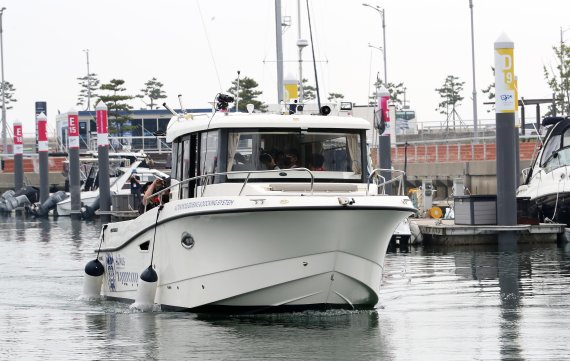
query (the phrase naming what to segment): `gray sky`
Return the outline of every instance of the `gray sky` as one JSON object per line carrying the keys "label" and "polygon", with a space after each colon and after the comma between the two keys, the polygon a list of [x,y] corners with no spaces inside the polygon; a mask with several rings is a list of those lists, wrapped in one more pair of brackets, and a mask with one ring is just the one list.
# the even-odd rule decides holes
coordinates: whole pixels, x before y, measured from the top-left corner
{"label": "gray sky", "polygon": [[[259,82],[262,102],[273,103],[277,101],[275,51],[274,0],[189,0],[183,1],[111,0],[2,0],[0,5],[7,8],[3,17],[4,65],[5,79],[14,84],[18,101],[8,113],[8,125],[17,120],[24,122],[24,134],[33,134],[34,101],[47,101],[49,125],[53,127],[58,110],[65,112],[76,105],[79,88],[76,78],[87,74],[84,48],[90,50],[90,70],[104,83],[114,78],[125,79],[129,94],[138,94],[147,80],[156,77],[165,84],[168,105],[178,107],[177,95],[182,94],[186,107],[207,107],[217,93],[228,89],[238,70]],[[386,10],[386,46],[388,82],[404,82],[410,106],[416,110],[419,121],[439,121],[444,117],[435,111],[440,98],[434,89],[442,86],[447,75],[454,75],[465,81],[464,100],[459,112],[464,119],[472,119],[472,78],[469,0],[366,0],[370,4],[379,5]],[[552,47],[560,44],[560,28],[570,28],[570,0],[523,1],[519,0],[473,0],[475,25],[476,81],[479,104],[487,100],[480,91],[494,81],[491,71],[494,41],[504,32],[515,42],[515,73],[518,77],[519,95],[528,98],[546,98],[552,95],[544,79],[543,66],[557,66]],[[316,54],[318,69],[322,100],[331,92],[342,92],[346,100],[365,105],[376,72],[383,76],[382,52],[367,45],[382,46],[381,16],[373,9],[362,6],[362,1],[310,0]],[[292,17],[292,26],[284,32],[284,59],[285,74],[298,75],[297,34],[297,0],[282,0],[282,15]],[[303,38],[309,39],[306,14],[306,1],[302,0]],[[312,62],[304,62],[303,73],[313,82]],[[489,113],[480,104],[479,117],[493,119],[495,113]],[[311,60],[310,46],[303,51],[303,59]],[[136,98],[131,104],[137,109],[145,105]],[[564,39],[570,43],[570,30],[564,33]]]}

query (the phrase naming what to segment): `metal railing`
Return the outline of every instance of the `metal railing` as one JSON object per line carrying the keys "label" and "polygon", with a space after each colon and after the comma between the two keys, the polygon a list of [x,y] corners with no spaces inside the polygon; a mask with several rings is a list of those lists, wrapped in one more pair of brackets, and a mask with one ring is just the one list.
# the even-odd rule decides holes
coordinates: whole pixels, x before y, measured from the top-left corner
{"label": "metal railing", "polygon": [[[261,170],[259,171],[241,171],[219,172],[192,177],[181,181],[176,184],[166,187],[146,197],[142,198],[147,201],[152,198],[158,197],[160,200],[160,204],[163,204],[162,196],[167,192],[177,187],[180,193],[183,187],[191,182],[201,182],[203,196],[206,188],[215,177],[242,174],[247,174],[237,195],[241,196],[252,175],[257,174],[264,174],[277,173],[282,176],[290,172],[306,172],[310,178],[310,184],[309,195],[313,196],[315,184],[313,172],[306,168],[293,168],[291,169]],[[375,183],[379,188],[382,187],[383,191],[378,195],[385,195],[385,186],[395,182],[399,182],[398,191],[399,195],[403,194],[403,180],[404,172],[398,170],[374,169],[368,178],[366,194],[368,197],[371,180],[374,178]],[[398,175],[387,181],[376,172],[387,171]],[[375,182],[381,178],[382,182]]]}
{"label": "metal railing", "polygon": [[[401,170],[385,169],[379,168],[375,168],[368,177],[366,195],[369,195],[370,184],[372,179],[374,179],[375,184],[381,192],[378,194],[385,195],[386,193],[386,186],[398,182],[396,195],[403,195],[404,181],[405,172]],[[381,175],[382,171],[384,173],[391,173],[391,180],[386,181],[385,177]],[[378,180],[382,180],[382,182],[375,183]]]}

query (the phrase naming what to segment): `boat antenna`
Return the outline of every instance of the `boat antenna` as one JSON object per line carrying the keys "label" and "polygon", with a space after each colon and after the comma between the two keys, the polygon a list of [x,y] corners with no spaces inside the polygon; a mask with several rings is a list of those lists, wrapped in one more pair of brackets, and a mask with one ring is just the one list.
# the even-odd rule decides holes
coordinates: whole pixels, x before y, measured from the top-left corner
{"label": "boat antenna", "polygon": [[309,6],[309,0],[306,0],[307,7],[308,21],[309,30],[310,36],[312,53],[314,70],[317,99],[318,107],[320,113],[321,105],[319,88],[317,72],[315,55],[313,38],[312,33],[311,20]]}
{"label": "boat antenna", "polygon": [[182,95],[180,94],[179,93],[178,98],[179,102],[183,115],[186,115],[186,109],[183,104],[182,99]]}
{"label": "boat antenna", "polygon": [[200,0],[199,0],[197,1],[196,1],[203,29],[208,46],[209,52],[211,59],[216,75],[218,81],[218,85],[221,91],[222,89],[220,77],[215,59],[212,48],[212,46],[204,19],[201,8],[200,4]]}
{"label": "boat antenna", "polygon": [[235,112],[238,112],[239,99],[240,85],[240,70],[237,70],[237,81],[235,106]]}
{"label": "boat antenna", "polygon": [[173,116],[178,116],[176,117],[181,116],[177,113],[165,103],[162,103],[163,107],[167,109],[172,115],[173,113]]}

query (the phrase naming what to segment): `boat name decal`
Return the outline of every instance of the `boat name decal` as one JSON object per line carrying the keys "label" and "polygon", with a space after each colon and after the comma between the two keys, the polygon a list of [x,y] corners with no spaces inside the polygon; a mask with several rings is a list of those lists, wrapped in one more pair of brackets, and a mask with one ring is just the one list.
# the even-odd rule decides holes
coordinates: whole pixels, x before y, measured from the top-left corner
{"label": "boat name decal", "polygon": [[127,272],[119,271],[121,272],[117,272],[117,280],[122,283],[124,284],[131,283],[137,283],[138,285],[139,274],[136,272]]}
{"label": "boat name decal", "polygon": [[116,254],[115,258],[114,256],[116,269],[120,269],[124,267],[126,265],[125,258],[119,254]]}
{"label": "boat name decal", "polygon": [[175,211],[183,210],[193,208],[203,207],[218,206],[229,206],[233,205],[234,201],[234,200],[223,199],[221,200],[211,200],[197,201],[185,203],[183,204],[179,204],[175,206]]}
{"label": "boat name decal", "polygon": [[116,291],[115,274],[115,267],[114,263],[113,254],[111,253],[107,253],[106,256],[107,272],[107,276],[108,286],[110,291]]}

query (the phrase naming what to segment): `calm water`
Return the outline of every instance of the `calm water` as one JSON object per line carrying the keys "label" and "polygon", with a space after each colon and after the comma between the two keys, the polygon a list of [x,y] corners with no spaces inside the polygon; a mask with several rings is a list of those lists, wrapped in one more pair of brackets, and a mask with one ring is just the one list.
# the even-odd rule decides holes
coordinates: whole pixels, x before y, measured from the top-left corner
{"label": "calm water", "polygon": [[515,253],[499,252],[493,247],[428,249],[420,247],[407,253],[390,253],[386,260],[383,292],[378,310],[369,312],[321,312],[241,317],[207,318],[188,313],[133,313],[126,304],[111,302],[88,302],[80,300],[84,264],[92,258],[101,224],[65,219],[41,221],[2,217],[0,221],[1,276],[0,291],[0,360],[180,360],[185,359],[214,360],[549,360],[569,359],[570,352],[570,247],[558,247],[554,244],[522,247]]}

